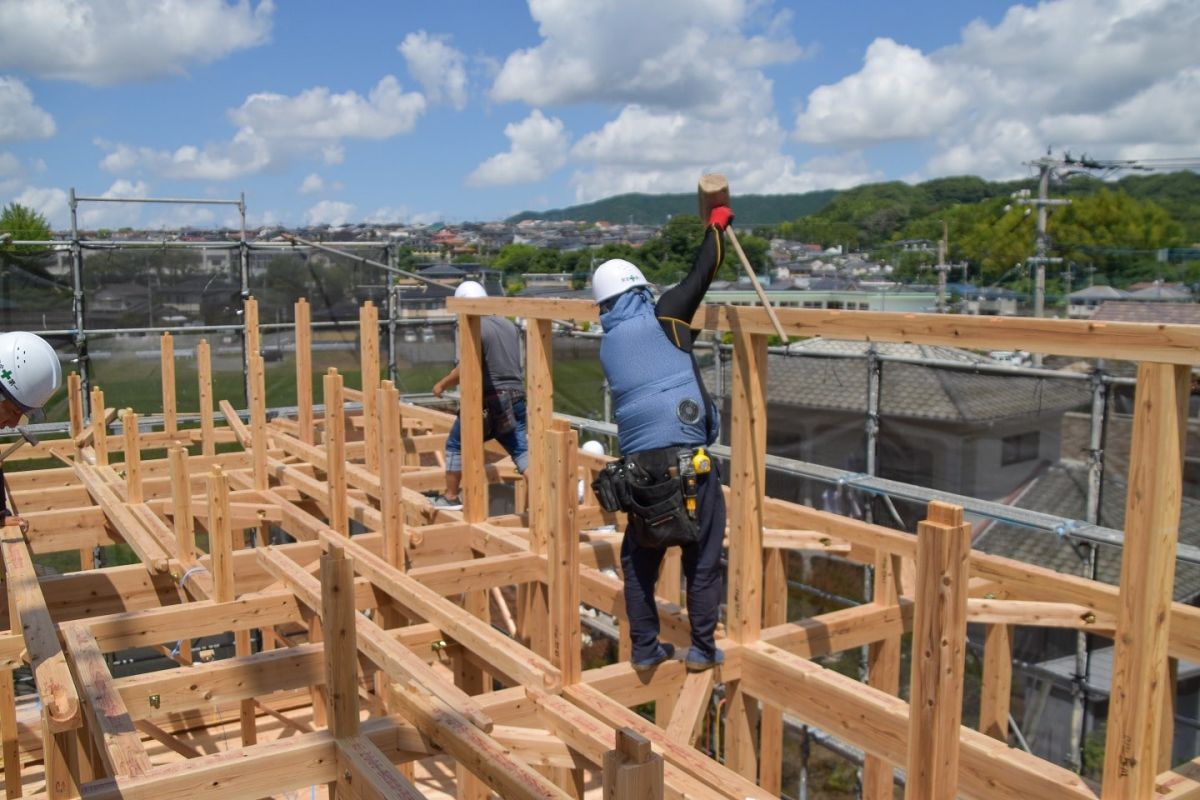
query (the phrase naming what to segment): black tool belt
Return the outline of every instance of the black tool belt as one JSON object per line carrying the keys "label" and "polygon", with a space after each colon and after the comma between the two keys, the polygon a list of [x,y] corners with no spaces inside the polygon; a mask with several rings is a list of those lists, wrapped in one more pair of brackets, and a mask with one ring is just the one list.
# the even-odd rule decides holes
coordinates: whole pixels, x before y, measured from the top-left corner
{"label": "black tool belt", "polygon": [[685,492],[685,482],[681,480],[680,470],[681,456],[690,462],[692,448],[668,447],[638,453],[610,462],[593,483],[592,487],[602,507],[607,511],[625,511],[628,515],[631,533],[639,547],[662,548],[695,544],[699,539],[699,527],[694,515],[689,513]]}
{"label": "black tool belt", "polygon": [[514,403],[524,399],[524,391],[510,389],[498,389],[484,392],[483,427],[485,440],[510,433],[517,428],[517,418],[513,407]]}

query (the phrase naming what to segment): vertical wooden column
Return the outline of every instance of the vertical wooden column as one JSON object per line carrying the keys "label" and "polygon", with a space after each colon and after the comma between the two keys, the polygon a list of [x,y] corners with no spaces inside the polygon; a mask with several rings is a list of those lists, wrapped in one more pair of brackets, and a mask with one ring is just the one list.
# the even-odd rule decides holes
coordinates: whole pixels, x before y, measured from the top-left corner
{"label": "vertical wooden column", "polygon": [[379,423],[377,408],[377,394],[380,368],[378,309],[369,299],[360,309],[360,353],[365,455],[365,462],[370,471],[378,471],[380,456]]}
{"label": "vertical wooden column", "polygon": [[244,320],[247,355],[261,355],[261,342],[259,326],[259,311],[256,297],[251,296],[244,299]]}
{"label": "vertical wooden column", "polygon": [[[759,638],[762,622],[763,582],[762,528],[765,491],[767,336],[739,330],[737,311],[731,311],[734,333],[734,360],[732,382],[730,493],[732,498],[729,537],[727,635],[736,643],[751,643]],[[740,681],[729,681],[727,687],[725,759],[728,767],[753,781],[757,778],[756,732],[758,719],[758,703],[742,691]]]}
{"label": "vertical wooden column", "polygon": [[616,731],[616,748],[603,754],[603,800],[661,800],[664,795],[664,762],[662,756],[653,752],[650,741],[629,728],[621,728]]}
{"label": "vertical wooden column", "polygon": [[[764,704],[760,712],[759,783],[764,790],[779,796],[782,790],[782,771],[784,731],[782,710],[770,705]],[[767,627],[786,623],[788,592],[786,577],[786,552],[777,548],[771,548],[764,553],[764,594],[763,625]]]}
{"label": "vertical wooden column", "polygon": [[160,349],[164,431],[169,434],[174,435],[177,431],[177,411],[175,377],[175,352],[173,338],[170,332],[163,332],[160,338]]}
{"label": "vertical wooden column", "polygon": [[[868,683],[872,687],[896,696],[899,692],[902,644],[900,632],[870,644],[868,655]],[[877,551],[874,561],[873,602],[881,606],[895,606],[899,604],[899,581],[901,568],[901,558],[883,551]],[[868,755],[864,759],[863,782],[863,800],[891,800],[894,796],[894,766],[889,762],[876,756]]]}
{"label": "vertical wooden column", "polygon": [[269,479],[267,469],[267,455],[268,447],[267,434],[265,374],[263,357],[253,353],[249,358],[250,364],[249,382],[250,390],[250,416],[253,474],[254,488],[259,491],[269,489]]}
{"label": "vertical wooden column", "polygon": [[399,393],[391,381],[383,381],[377,391],[377,402],[380,419],[380,443],[381,514],[383,523],[384,557],[390,565],[402,571],[406,570],[406,537],[403,501],[402,497],[403,457],[400,423],[400,404]]}
{"label": "vertical wooden column", "polygon": [[[181,570],[186,570],[196,562],[196,550],[193,515],[191,505],[191,491],[187,449],[177,446],[170,449],[168,454],[172,487],[173,524],[176,541],[176,558],[180,561]],[[182,639],[179,644],[180,661],[184,663],[191,664],[191,650],[190,639]]]}
{"label": "vertical wooden column", "polygon": [[1011,701],[1012,669],[1012,626],[1000,624],[987,625],[985,635],[984,658],[980,704],[979,731],[1007,743],[1008,723]]}
{"label": "vertical wooden column", "polygon": [[329,703],[329,730],[339,739],[357,736],[359,731],[358,675],[358,652],[356,638],[356,619],[353,562],[347,558],[341,545],[331,544],[321,559],[322,623],[326,638],[324,652]]}
{"label": "vertical wooden column", "polygon": [[0,669],[0,746],[0,750],[4,763],[4,779],[6,798],[22,797],[21,770],[17,720],[15,687],[12,670],[6,667]]}
{"label": "vertical wooden column", "polygon": [[343,381],[336,369],[331,367],[324,377],[325,437],[327,462],[326,469],[329,491],[330,527],[343,536],[349,536],[349,529],[345,464]]}
{"label": "vertical wooden column", "polygon": [[661,564],[656,586],[656,594],[674,603],[679,604],[681,598],[682,580],[681,566],[682,558],[682,549],[673,547],[667,549]]}
{"label": "vertical wooden column", "polygon": [[98,386],[91,390],[90,400],[91,418],[94,433],[93,438],[93,445],[95,456],[95,462],[97,466],[108,466],[108,448],[106,410],[104,403],[104,393]]}
{"label": "vertical wooden column", "polygon": [[550,454],[550,503],[553,519],[548,545],[548,562],[550,661],[562,671],[564,685],[572,685],[581,681],[581,647],[579,571],[579,537],[576,522],[577,494],[577,479],[576,460],[578,449],[577,435],[573,430],[549,432]]}
{"label": "vertical wooden column", "polygon": [[198,376],[198,392],[202,455],[209,456],[215,455],[214,421],[213,412],[213,396],[211,350],[207,339],[201,339],[197,346],[196,353]]}
{"label": "vertical wooden column", "polygon": [[[455,684],[469,695],[474,696],[488,691],[491,684],[491,677],[468,658],[461,646],[453,657]],[[456,767],[456,795],[459,800],[487,800],[491,794],[489,788],[473,773],[460,762]],[[476,617],[490,620],[490,614],[487,591],[474,590],[463,593],[463,608]]]}
{"label": "vertical wooden column", "polygon": [[[551,321],[528,318],[526,334],[527,430],[529,444],[529,461],[525,476],[528,489],[528,514],[531,552],[542,555],[547,553],[551,526],[549,451],[545,448],[553,419],[552,336]],[[549,600],[546,587],[541,581],[520,586],[518,601],[518,627],[521,638],[534,651],[545,656],[549,651],[549,639],[544,621],[549,613]]]}
{"label": "vertical wooden column", "polygon": [[126,409],[122,416],[124,446],[125,472],[127,491],[127,503],[143,503],[140,457],[140,438],[138,428],[138,417],[133,411]]}
{"label": "vertical wooden column", "polygon": [[307,299],[300,299],[295,304],[294,308],[296,372],[299,433],[301,440],[309,444],[314,444],[312,397],[313,399],[311,349],[311,310]]}
{"label": "vertical wooden column", "polygon": [[[228,602],[236,599],[236,586],[233,565],[233,534],[231,524],[228,480],[219,466],[214,467],[208,478],[208,520],[210,564],[214,588],[214,600],[218,602]],[[240,710],[240,721],[243,746],[254,744],[257,740],[254,699],[241,701]],[[249,655],[249,631],[237,628],[234,632],[237,655]]]}
{"label": "vertical wooden column", "polygon": [[918,524],[917,570],[912,648],[906,797],[915,800],[953,800],[957,794],[963,677],[965,661],[967,584],[969,575],[970,525],[964,522],[962,508],[935,501],[928,505],[928,518]]}
{"label": "vertical wooden column", "polygon": [[1189,367],[1141,362],[1138,367],[1125,519],[1125,543],[1123,551],[1112,682],[1106,739],[1102,798],[1106,800],[1148,800],[1155,795],[1154,784],[1160,761],[1162,714],[1165,702],[1170,608],[1173,596],[1175,558],[1182,496],[1182,468],[1190,375]]}
{"label": "vertical wooden column", "polygon": [[83,432],[85,424],[84,418],[81,379],[77,372],[68,374],[67,387],[69,412],[70,432],[73,439]]}
{"label": "vertical wooden column", "polygon": [[462,456],[462,483],[463,517],[468,522],[482,522],[488,517],[488,497],[484,459],[482,410],[483,406],[482,366],[482,344],[480,336],[480,320],[479,316],[460,314],[458,322],[460,341],[460,413]]}

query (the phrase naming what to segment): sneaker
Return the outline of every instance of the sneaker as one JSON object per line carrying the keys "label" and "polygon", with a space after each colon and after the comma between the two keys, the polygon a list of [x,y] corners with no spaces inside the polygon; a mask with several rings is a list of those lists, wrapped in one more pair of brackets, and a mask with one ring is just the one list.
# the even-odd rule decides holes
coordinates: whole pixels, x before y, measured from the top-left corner
{"label": "sneaker", "polygon": [[674,645],[669,643],[660,643],[657,647],[655,654],[646,660],[638,661],[632,661],[631,665],[634,670],[639,673],[644,673],[652,670],[660,664],[669,659],[674,655],[675,649]]}
{"label": "sneaker", "polygon": [[690,647],[685,659],[685,666],[690,671],[704,671],[723,664],[724,660],[724,654],[722,650],[714,648],[712,655],[706,655],[703,651],[696,647]]}
{"label": "sneaker", "polygon": [[443,494],[439,494],[431,500],[431,504],[435,509],[452,510],[462,510],[463,506],[461,498],[448,498]]}

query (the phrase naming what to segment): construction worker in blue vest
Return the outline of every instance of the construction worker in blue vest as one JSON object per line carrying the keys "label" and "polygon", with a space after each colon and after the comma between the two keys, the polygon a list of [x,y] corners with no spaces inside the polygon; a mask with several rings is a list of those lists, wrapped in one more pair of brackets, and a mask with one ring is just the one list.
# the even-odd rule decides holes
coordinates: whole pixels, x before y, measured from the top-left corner
{"label": "construction worker in blue vest", "polygon": [[693,672],[712,668],[725,660],[714,639],[721,597],[720,563],[726,512],[720,477],[705,448],[718,440],[719,414],[705,387],[691,347],[697,332],[689,326],[723,260],[723,232],[734,216],[726,205],[710,211],[702,244],[688,275],[655,302],[647,280],[637,266],[620,258],[604,262],[593,275],[593,292],[604,331],[599,357],[611,391],[621,456],[594,484],[603,504],[605,479],[621,483],[614,495],[624,497],[629,522],[621,547],[625,601],[632,644],[632,667],[645,673],[675,655],[674,645],[659,641],[659,626],[654,587],[667,546],[681,546],[692,640],[684,662]]}

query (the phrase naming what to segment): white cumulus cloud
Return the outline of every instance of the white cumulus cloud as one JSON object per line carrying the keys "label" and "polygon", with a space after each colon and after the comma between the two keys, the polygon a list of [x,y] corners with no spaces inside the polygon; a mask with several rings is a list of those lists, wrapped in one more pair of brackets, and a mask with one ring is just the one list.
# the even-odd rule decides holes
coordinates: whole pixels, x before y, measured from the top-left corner
{"label": "white cumulus cloud", "polygon": [[411,131],[427,106],[422,94],[403,91],[396,78],[386,75],[365,97],[353,91],[334,93],[324,87],[311,88],[293,96],[262,92],[249,96],[241,106],[228,112],[230,119],[239,127],[230,141],[202,145],[183,145],[173,150],[98,142],[107,152],[101,162],[102,168],[117,175],[144,169],[154,175],[179,179],[226,180],[263,171],[297,159],[318,158],[335,165],[343,160],[345,139],[385,139]]}
{"label": "white cumulus cloud", "polygon": [[310,225],[316,225],[325,224],[333,226],[340,226],[352,222],[357,207],[353,204],[341,201],[322,200],[310,208],[305,214],[305,222]]}
{"label": "white cumulus cloud", "polygon": [[475,186],[489,186],[531,183],[542,179],[561,167],[566,161],[568,146],[568,138],[561,120],[547,117],[539,110],[535,109],[530,115],[520,122],[507,124],[505,134],[511,142],[509,151],[492,156],[477,167],[467,178],[467,184]]}
{"label": "white cumulus cloud", "polygon": [[246,0],[37,0],[7,0],[0,4],[0,68],[18,68],[42,77],[77,81],[92,85],[109,85],[182,73],[189,65],[211,63],[235,51],[263,44],[269,40],[275,3],[265,0],[254,4]]}
{"label": "white cumulus cloud", "polygon": [[881,38],[870,44],[860,71],[812,91],[796,120],[795,135],[801,140],[856,149],[866,144],[921,138],[933,152],[917,177],[969,173],[1000,179],[1026,174],[1024,163],[1047,149],[1083,151],[1100,158],[1144,158],[1195,155],[1200,144],[1200,71],[1193,45],[1200,36],[1200,5],[1190,0],[1046,0],[1034,6],[1014,5],[996,25],[978,20],[964,27],[959,43],[928,53]]}
{"label": "white cumulus cloud", "polygon": [[304,179],[298,191],[302,194],[310,194],[322,191],[325,187],[324,181],[321,176],[315,173],[309,173]]}
{"label": "white cumulus cloud", "polygon": [[[0,142],[50,137],[54,135],[56,128],[55,122],[52,116],[34,103],[33,94],[23,82],[14,77],[0,76]],[[0,42],[0,50],[4,46]]]}
{"label": "white cumulus cloud", "polygon": [[45,217],[54,229],[60,230],[66,227],[69,221],[69,211],[67,203],[67,193],[62,189],[51,187],[38,187],[28,186],[12,199],[13,202],[32,209]]}
{"label": "white cumulus cloud", "polygon": [[430,102],[446,103],[459,110],[466,107],[468,82],[464,55],[448,44],[448,36],[430,36],[425,30],[408,34],[398,48],[405,59],[410,74],[421,86]]}

